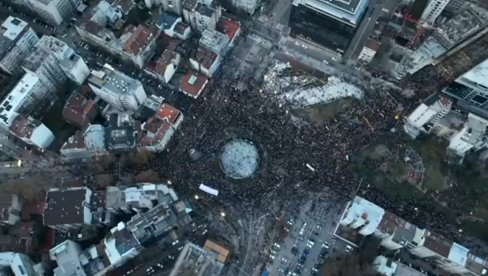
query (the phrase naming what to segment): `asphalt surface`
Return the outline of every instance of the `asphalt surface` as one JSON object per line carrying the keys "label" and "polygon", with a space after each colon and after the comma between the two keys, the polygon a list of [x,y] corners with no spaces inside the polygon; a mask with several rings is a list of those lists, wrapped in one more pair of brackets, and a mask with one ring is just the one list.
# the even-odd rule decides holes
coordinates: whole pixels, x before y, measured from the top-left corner
{"label": "asphalt surface", "polygon": [[273,244],[269,250],[269,257],[272,262],[267,268],[271,275],[318,275],[321,268],[326,261],[328,255],[334,250],[342,250],[341,243],[337,243],[333,236],[334,227],[337,222],[337,211],[339,205],[330,204],[326,192],[314,199],[307,201],[300,209],[299,213],[287,220],[288,235],[284,240]]}
{"label": "asphalt surface", "polygon": [[389,17],[392,12],[393,14],[394,8],[402,1],[398,0],[372,0],[367,11],[362,21],[345,54],[344,55],[344,59],[350,59],[354,60],[359,54],[365,42],[368,38],[376,24],[377,20],[381,17]]}

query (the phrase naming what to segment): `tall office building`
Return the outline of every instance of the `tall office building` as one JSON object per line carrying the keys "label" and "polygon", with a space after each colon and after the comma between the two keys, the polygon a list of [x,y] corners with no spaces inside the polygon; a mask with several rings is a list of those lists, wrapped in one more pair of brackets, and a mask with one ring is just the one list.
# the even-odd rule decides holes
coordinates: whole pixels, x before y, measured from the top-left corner
{"label": "tall office building", "polygon": [[0,35],[0,68],[7,73],[11,74],[20,70],[20,65],[33,48],[39,39],[35,32],[30,28],[26,22],[21,20],[21,19],[10,16],[1,24]]}
{"label": "tall office building", "polygon": [[53,92],[57,91],[68,79],[79,85],[89,76],[89,70],[83,59],[78,55],[64,42],[54,37],[48,36],[43,36],[36,45],[34,50],[26,59],[23,64],[23,68],[28,72],[32,72],[37,75],[48,89]]}
{"label": "tall office building", "polygon": [[94,92],[94,93],[114,107],[118,110],[124,112],[136,112],[146,99],[147,96],[140,81],[132,78],[120,72],[115,70],[110,65],[105,64],[103,69],[99,71],[92,71],[89,80],[89,85]]}
{"label": "tall office building", "polygon": [[339,53],[344,53],[348,47],[368,7],[369,0],[352,0],[348,1],[334,0],[294,0],[292,6],[289,24],[292,37],[299,37]]}
{"label": "tall office building", "polygon": [[430,26],[434,24],[437,18],[448,4],[449,4],[450,0],[429,0],[429,1],[422,14],[421,19],[422,22],[427,25]]}
{"label": "tall office building", "polygon": [[463,74],[442,91],[446,94],[456,99],[459,106],[464,108],[469,111],[482,116],[488,119],[488,59]]}
{"label": "tall office building", "polygon": [[78,6],[82,3],[82,0],[14,0],[14,2],[28,9],[32,12],[37,14],[41,19],[47,23],[54,25],[59,25],[65,20],[69,20],[75,11]]}

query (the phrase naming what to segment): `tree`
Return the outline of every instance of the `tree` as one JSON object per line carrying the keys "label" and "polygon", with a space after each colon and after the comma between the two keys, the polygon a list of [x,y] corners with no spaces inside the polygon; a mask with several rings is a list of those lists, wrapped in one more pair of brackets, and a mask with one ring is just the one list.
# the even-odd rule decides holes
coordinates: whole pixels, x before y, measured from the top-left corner
{"label": "tree", "polygon": [[105,188],[105,187],[113,185],[115,181],[114,176],[111,174],[99,174],[94,177],[95,184],[96,184],[98,188]]}
{"label": "tree", "polygon": [[40,178],[30,177],[29,178],[19,179],[15,179],[8,181],[1,186],[1,192],[6,193],[16,194],[27,200],[32,200],[37,198],[41,193],[46,192],[43,186],[40,182]]}
{"label": "tree", "polygon": [[160,180],[160,174],[156,171],[149,169],[150,170],[145,170],[138,173],[135,177],[135,182],[156,182]]}
{"label": "tree", "polygon": [[155,157],[153,153],[147,150],[143,149],[138,151],[129,153],[127,160],[131,166],[136,167],[142,166],[147,164],[152,161]]}

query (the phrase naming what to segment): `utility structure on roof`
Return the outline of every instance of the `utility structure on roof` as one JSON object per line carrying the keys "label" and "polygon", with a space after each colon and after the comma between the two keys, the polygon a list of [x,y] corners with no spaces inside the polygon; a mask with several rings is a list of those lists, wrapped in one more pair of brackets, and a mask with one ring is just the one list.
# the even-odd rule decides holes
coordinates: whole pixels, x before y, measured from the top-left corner
{"label": "utility structure on roof", "polygon": [[89,85],[95,94],[97,95],[116,109],[123,112],[136,112],[146,99],[147,96],[140,81],[132,78],[113,68],[109,65],[105,64],[102,70],[99,71],[93,70],[89,79]]}

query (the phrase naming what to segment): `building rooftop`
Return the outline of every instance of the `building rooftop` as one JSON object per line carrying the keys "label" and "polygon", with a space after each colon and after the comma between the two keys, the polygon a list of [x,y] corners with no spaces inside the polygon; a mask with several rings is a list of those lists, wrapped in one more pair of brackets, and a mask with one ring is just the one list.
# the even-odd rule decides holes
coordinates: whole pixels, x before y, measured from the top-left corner
{"label": "building rooftop", "polygon": [[182,8],[190,11],[194,10],[196,8],[198,1],[199,0],[183,0],[182,3]]}
{"label": "building rooftop", "polygon": [[172,271],[171,272],[170,276],[215,276],[220,275],[223,268],[223,263],[217,261],[217,254],[209,252],[203,249],[192,243],[187,243],[181,252]]}
{"label": "building rooftop", "polygon": [[385,213],[384,209],[365,199],[358,196],[356,196],[351,204],[347,210],[343,218],[343,222],[364,221],[365,223],[361,231],[364,231],[368,233],[373,233],[377,228],[381,221],[383,216]]}
{"label": "building rooftop", "polygon": [[97,124],[93,124],[88,126],[84,133],[85,144],[87,148],[88,149],[94,151],[105,151],[106,147],[106,143],[105,134],[106,130],[105,129],[102,125]]}
{"label": "building rooftop", "polygon": [[102,70],[98,71],[93,70],[90,75],[89,82],[91,84],[98,88],[104,88],[110,91],[115,92],[121,94],[129,94],[140,86],[142,85],[140,81],[132,78],[126,75],[121,72],[116,70],[109,65],[105,64]]}
{"label": "building rooftop", "polygon": [[174,32],[180,35],[184,35],[185,31],[191,27],[187,24],[182,22],[178,22],[175,26],[174,28]]}
{"label": "building rooftop", "polygon": [[106,131],[106,139],[109,149],[127,149],[135,147],[136,143],[136,134],[137,132],[136,127],[137,125],[133,118],[130,115],[121,113],[114,113],[109,115],[108,124]]}
{"label": "building rooftop", "polygon": [[81,266],[78,256],[81,252],[80,246],[74,242],[70,240],[66,240],[53,248],[49,251],[50,258],[56,261],[57,266],[54,270],[54,275],[57,276],[65,275],[76,276],[86,276],[85,272]]}
{"label": "building rooftop", "polygon": [[398,263],[398,265],[395,273],[394,276],[425,276],[425,274],[415,269],[401,263]]}
{"label": "building rooftop", "polygon": [[319,12],[325,13],[339,20],[349,24],[356,25],[358,24],[360,20],[362,15],[366,9],[369,3],[369,0],[329,0],[325,1],[321,0],[294,0],[293,4],[296,5],[301,4],[308,7],[313,9]]}
{"label": "building rooftop", "polygon": [[380,47],[381,44],[377,41],[376,40],[368,39],[365,44],[365,46],[373,50],[378,51]]}
{"label": "building rooftop", "polygon": [[474,255],[470,253],[468,253],[468,258],[467,258],[465,267],[470,271],[479,275],[488,275],[488,259],[479,257]]}
{"label": "building rooftop", "polygon": [[225,263],[228,259],[230,256],[230,250],[211,240],[207,240],[204,245],[203,249],[207,251],[208,252],[216,253],[218,255],[217,260],[223,263]]}
{"label": "building rooftop", "polygon": [[238,34],[240,30],[240,23],[237,21],[235,21],[225,17],[220,17],[220,18],[217,25],[217,30],[220,32],[227,34],[228,38],[232,41]]}
{"label": "building rooftop", "polygon": [[174,14],[170,13],[162,13],[159,18],[159,25],[163,30],[171,29],[176,22],[180,19],[180,17]]}
{"label": "building rooftop", "polygon": [[181,55],[177,52],[171,49],[166,48],[161,55],[157,60],[152,68],[151,68],[153,72],[164,75],[165,72],[168,66],[173,63],[176,64],[176,59]]}
{"label": "building rooftop", "polygon": [[486,18],[482,17],[478,12],[480,10],[478,6],[474,7],[469,4],[466,9],[463,9],[453,17],[449,19],[445,22],[439,25],[435,30],[434,36],[437,37],[442,45],[449,49],[469,36],[475,33],[485,26],[487,22]]}
{"label": "building rooftop", "polygon": [[47,225],[80,224],[84,224],[86,220],[86,217],[91,217],[91,213],[89,214],[85,213],[90,209],[85,208],[85,204],[89,204],[91,194],[91,190],[85,187],[80,187],[78,188],[71,188],[63,190],[55,188],[49,190],[46,196],[46,207],[44,211],[44,224]]}
{"label": "building rooftop", "polygon": [[28,26],[26,22],[22,21],[23,20],[10,16],[2,23],[0,31],[0,59],[7,55],[10,51],[16,44],[17,40],[21,37],[22,33],[26,30]]}
{"label": "building rooftop", "polygon": [[12,41],[15,41],[25,30],[28,26],[28,24],[24,21],[20,19],[15,17],[10,16],[2,23],[1,27],[0,34],[4,37]]}
{"label": "building rooftop", "polygon": [[465,267],[467,262],[469,251],[469,249],[459,244],[455,243],[453,243],[451,248],[449,252],[448,259],[457,264],[463,267]]}
{"label": "building rooftop", "polygon": [[126,42],[123,41],[124,45],[123,47],[125,51],[131,54],[136,55],[141,54],[144,50],[150,43],[151,41],[155,39],[156,31],[155,29],[152,30],[142,25],[138,25],[137,27],[131,26],[127,27],[127,32],[122,36],[128,35]]}
{"label": "building rooftop", "polygon": [[0,105],[0,123],[6,127],[10,126],[17,115],[17,112],[22,105],[24,104],[27,97],[31,96],[34,91],[33,89],[39,85],[40,80],[35,74],[30,72],[26,72],[16,85],[5,98]]}
{"label": "building rooftop", "polygon": [[218,58],[218,54],[211,50],[205,47],[201,46],[200,46],[197,51],[196,55],[195,60],[199,63],[205,68],[209,68],[215,63]]}
{"label": "building rooftop", "polygon": [[68,139],[63,145],[61,149],[61,151],[70,150],[82,149],[86,149],[86,147],[84,137],[82,132],[81,131],[77,131],[74,135],[68,138]]}
{"label": "building rooftop", "polygon": [[95,100],[90,99],[79,93],[75,91],[68,99],[65,104],[63,110],[62,115],[65,120],[81,129],[84,129],[90,121],[94,119],[98,112],[97,111],[96,104]]}
{"label": "building rooftop", "polygon": [[139,141],[139,146],[149,146],[153,145],[158,144],[166,137],[166,135],[173,125],[167,121],[152,117],[148,119],[145,123],[142,124],[142,130],[143,132]]}
{"label": "building rooftop", "polygon": [[156,115],[157,118],[168,121],[169,123],[174,124],[176,123],[181,114],[181,111],[168,104],[162,104],[159,109]]}
{"label": "building rooftop", "polygon": [[39,121],[31,117],[27,117],[23,115],[18,115],[12,122],[9,129],[12,134],[23,140],[40,148],[45,149],[53,142],[55,137],[51,131],[43,124]]}
{"label": "building rooftop", "polygon": [[435,233],[428,231],[423,246],[440,255],[446,258],[449,256],[450,250],[453,244],[453,242]]}
{"label": "building rooftop", "polygon": [[202,92],[208,82],[208,78],[207,77],[196,72],[190,71],[188,73],[184,75],[180,84],[179,89],[186,94],[194,98],[198,98],[198,97]]}
{"label": "building rooftop", "polygon": [[202,15],[209,17],[211,17],[215,11],[214,9],[200,2],[198,2],[196,6],[195,10]]}
{"label": "building rooftop", "polygon": [[127,227],[131,230],[139,241],[143,244],[149,241],[166,233],[171,232],[178,222],[176,214],[174,212],[167,203],[160,203],[160,204],[148,211],[144,213],[139,213],[132,217],[130,221],[127,223]]}
{"label": "building rooftop", "polygon": [[459,77],[460,80],[464,82],[465,79],[467,82],[474,83],[474,86],[478,85],[485,88],[486,89],[488,89],[488,59],[486,59],[472,69],[468,71]]}

